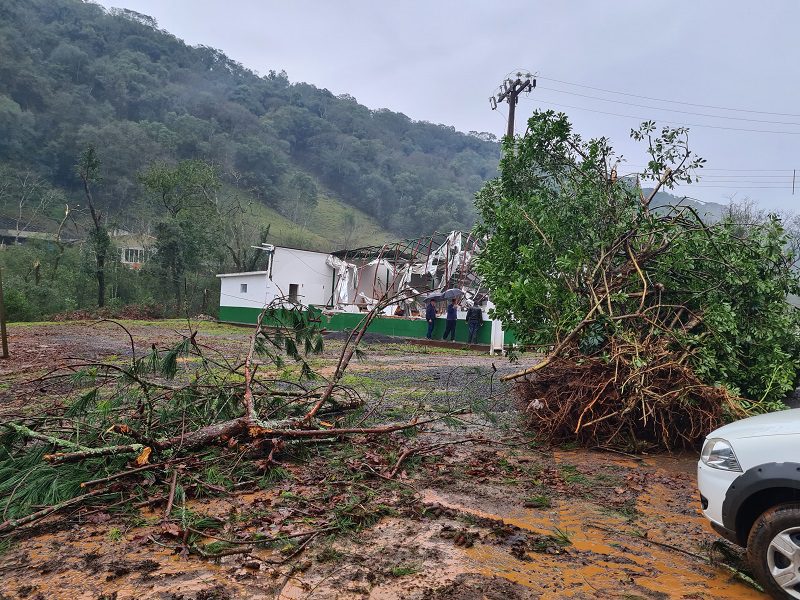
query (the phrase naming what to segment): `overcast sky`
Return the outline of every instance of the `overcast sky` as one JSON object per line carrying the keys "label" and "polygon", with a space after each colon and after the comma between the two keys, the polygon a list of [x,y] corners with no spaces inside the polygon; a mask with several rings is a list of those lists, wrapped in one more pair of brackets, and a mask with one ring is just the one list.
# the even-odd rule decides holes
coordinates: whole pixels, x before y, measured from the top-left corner
{"label": "overcast sky", "polygon": [[793,168],[800,170],[800,105],[798,91],[800,2],[793,0],[750,0],[596,1],[356,0],[100,0],[101,5],[127,8],[155,17],[161,26],[191,44],[212,45],[256,72],[285,69],[291,81],[305,81],[339,94],[348,93],[370,108],[388,108],[418,119],[454,126],[461,131],[488,131],[500,136],[506,131],[506,106],[492,112],[488,100],[508,73],[520,70],[538,73],[538,88],[518,105],[517,132],[535,107],[565,111],[583,136],[608,136],[635,169],[645,160],[640,148],[629,140],[629,130],[645,119],[693,125],[690,144],[708,163],[702,182],[680,192],[702,200],[726,203],[730,197],[755,199],[763,208],[800,211],[800,172],[795,197],[792,193]]}

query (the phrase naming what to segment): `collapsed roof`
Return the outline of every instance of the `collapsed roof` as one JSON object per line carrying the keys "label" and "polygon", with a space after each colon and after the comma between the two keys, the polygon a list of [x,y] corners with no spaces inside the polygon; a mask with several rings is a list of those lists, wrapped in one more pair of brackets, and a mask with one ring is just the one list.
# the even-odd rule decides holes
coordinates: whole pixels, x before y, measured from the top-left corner
{"label": "collapsed roof", "polygon": [[474,270],[474,260],[480,248],[480,240],[470,233],[452,231],[448,233],[437,233],[427,236],[384,244],[337,251],[331,254],[328,263],[336,272],[334,303],[338,306],[353,304],[372,304],[387,293],[393,295],[407,292],[409,304],[433,293],[455,288],[462,291],[468,303],[480,302],[487,294],[482,285],[482,279]]}

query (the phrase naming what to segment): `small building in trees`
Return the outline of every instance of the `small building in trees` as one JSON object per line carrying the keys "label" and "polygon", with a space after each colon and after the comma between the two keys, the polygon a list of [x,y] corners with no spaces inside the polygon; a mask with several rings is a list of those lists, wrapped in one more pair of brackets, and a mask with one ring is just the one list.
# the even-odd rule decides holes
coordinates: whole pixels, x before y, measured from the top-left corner
{"label": "small building in trees", "polygon": [[129,268],[135,270],[139,270],[154,252],[155,237],[147,234],[135,234],[122,229],[114,229],[110,236],[114,245],[118,250],[120,263]]}
{"label": "small building in trees", "polygon": [[42,223],[36,223],[33,228],[31,223],[21,223],[16,219],[0,216],[0,251],[7,246],[24,244],[30,242],[46,242],[51,243],[74,244],[80,240],[71,235],[61,235],[51,232],[42,230]]}
{"label": "small building in trees", "polygon": [[264,244],[263,270],[220,274],[220,321],[255,324],[263,307],[277,301],[297,303],[317,312],[323,328],[336,331],[351,330],[358,326],[364,314],[385,297],[393,299],[369,327],[369,332],[398,337],[424,338],[427,332],[427,323],[424,316],[426,299],[433,297],[437,300],[439,315],[433,337],[440,340],[445,326],[444,311],[447,300],[441,296],[456,293],[460,301],[455,340],[467,342],[468,329],[465,319],[467,306],[477,305],[483,309],[485,324],[478,333],[478,343],[489,345],[493,351],[513,342],[513,332],[504,331],[501,322],[490,320],[485,312],[492,306],[481,279],[472,269],[474,259],[479,249],[479,241],[469,234],[455,231],[415,239],[326,253]]}

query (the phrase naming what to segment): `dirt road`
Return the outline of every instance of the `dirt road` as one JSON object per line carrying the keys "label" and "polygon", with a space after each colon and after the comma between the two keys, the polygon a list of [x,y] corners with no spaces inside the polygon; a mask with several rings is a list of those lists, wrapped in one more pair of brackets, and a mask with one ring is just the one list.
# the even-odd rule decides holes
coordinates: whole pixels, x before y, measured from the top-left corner
{"label": "dirt road", "polygon": [[[0,540],[0,599],[20,598],[205,600],[243,598],[321,599],[400,598],[424,599],[621,598],[765,598],[736,575],[738,552],[717,539],[698,512],[693,455],[629,457],[606,452],[540,448],[515,426],[513,398],[498,386],[496,374],[513,368],[500,359],[456,349],[435,351],[405,344],[367,343],[367,357],[349,370],[350,383],[389,403],[377,410],[406,411],[418,403],[454,404],[492,395],[492,405],[477,407],[473,416],[433,435],[443,442],[456,442],[406,468],[372,500],[384,507],[377,523],[330,538],[323,531],[289,561],[281,564],[287,548],[254,550],[213,560],[181,555],[164,543],[160,509],[117,512],[95,510],[56,519],[16,540]],[[114,325],[69,324],[11,327],[13,360],[0,363],[0,418],[66,403],[62,390],[47,381],[28,382],[69,358],[124,360],[131,353],[129,337]],[[321,486],[342,485],[326,472],[331,458],[315,454],[302,461],[287,462],[284,477],[263,489],[187,501],[187,512],[231,522],[247,518],[252,528],[272,531],[283,526],[288,515],[298,527],[312,527]],[[204,342],[231,357],[243,355],[249,330],[206,323],[200,325]],[[179,322],[139,323],[125,323],[140,347],[176,341],[184,324]],[[364,482],[355,477],[334,502],[347,503]],[[329,370],[338,347],[333,342],[315,367]],[[384,458],[375,454],[375,470]]]}

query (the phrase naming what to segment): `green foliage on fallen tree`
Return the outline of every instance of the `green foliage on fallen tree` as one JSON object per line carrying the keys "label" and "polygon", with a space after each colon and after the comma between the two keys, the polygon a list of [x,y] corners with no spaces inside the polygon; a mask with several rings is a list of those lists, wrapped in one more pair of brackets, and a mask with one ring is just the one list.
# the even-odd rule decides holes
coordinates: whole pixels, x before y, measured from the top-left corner
{"label": "green foliage on fallen tree", "polygon": [[[690,206],[651,207],[655,194],[680,182],[692,183],[705,162],[690,152],[686,128],[657,130],[651,121],[632,131],[632,138],[644,142],[648,155],[646,171],[632,176],[605,138],[585,140],[573,133],[565,114],[537,111],[529,121],[527,134],[505,142],[500,177],[488,183],[476,197],[480,220],[475,232],[488,238],[478,266],[492,292],[496,315],[514,329],[521,344],[549,346],[552,350],[542,365],[525,374],[544,380],[544,372],[568,361],[580,371],[581,360],[591,358],[596,373],[602,363],[611,366],[604,390],[583,390],[587,396],[577,404],[580,414],[564,429],[576,435],[613,388],[620,404],[603,419],[625,413],[640,424],[652,416],[646,407],[656,399],[659,382],[649,379],[659,372],[681,391],[675,397],[676,407],[704,406],[703,428],[723,417],[712,407],[720,404],[720,389],[731,402],[724,408],[737,414],[782,408],[781,398],[794,386],[800,358],[800,314],[787,303],[787,295],[799,293],[800,285],[787,235],[779,218],[773,215],[756,223],[744,223],[730,217],[709,225]],[[530,392],[544,397],[553,391],[543,388]],[[671,380],[677,369],[682,373],[679,384]],[[644,184],[654,189],[645,194]]]}

